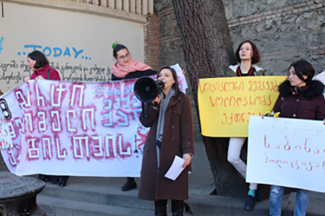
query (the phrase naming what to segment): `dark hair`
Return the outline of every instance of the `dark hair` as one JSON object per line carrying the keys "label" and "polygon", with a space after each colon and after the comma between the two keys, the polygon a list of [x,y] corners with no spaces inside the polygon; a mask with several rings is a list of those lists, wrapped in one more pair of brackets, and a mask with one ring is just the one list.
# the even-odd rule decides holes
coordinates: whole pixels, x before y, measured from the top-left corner
{"label": "dark hair", "polygon": [[27,57],[29,57],[31,59],[36,61],[34,67],[36,69],[42,68],[43,67],[47,64],[49,64],[49,61],[48,60],[43,53],[37,50],[34,51],[30,53],[29,53]]}
{"label": "dark hair", "polygon": [[[312,64],[305,60],[301,59],[301,60],[296,61],[292,63],[289,67],[289,71],[292,66],[294,69],[296,74],[299,78],[300,79],[308,84],[311,82],[313,77],[315,73],[314,66],[313,68]],[[303,75],[307,75],[307,79],[305,79],[304,80]]]}
{"label": "dark hair", "polygon": [[236,61],[240,63],[241,61],[239,53],[241,46],[245,43],[250,43],[251,47],[252,45],[253,56],[250,63],[255,64],[261,61],[261,58],[258,50],[255,44],[249,40],[247,40],[242,42],[241,42],[238,47],[235,53]]}
{"label": "dark hair", "polygon": [[177,74],[175,70],[169,66],[165,66],[161,68],[160,69],[157,74],[157,80],[160,74],[163,69],[168,69],[170,70],[175,81],[175,82],[172,87],[173,87],[175,91],[175,95],[178,95],[179,91],[179,86],[178,81]]}
{"label": "dark hair", "polygon": [[126,46],[125,46],[121,44],[117,44],[114,48],[113,51],[113,55],[116,59],[117,57],[117,52],[123,49],[126,49],[129,53],[129,51]]}

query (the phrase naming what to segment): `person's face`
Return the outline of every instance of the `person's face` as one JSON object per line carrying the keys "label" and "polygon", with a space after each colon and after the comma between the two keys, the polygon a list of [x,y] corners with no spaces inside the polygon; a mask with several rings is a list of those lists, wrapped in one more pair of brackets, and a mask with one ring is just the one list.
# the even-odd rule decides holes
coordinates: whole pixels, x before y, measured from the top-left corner
{"label": "person's face", "polygon": [[164,85],[164,91],[169,91],[175,82],[174,78],[173,77],[172,72],[168,69],[164,69],[159,73],[158,78],[160,80],[164,83],[165,87]]}
{"label": "person's face", "polygon": [[[295,87],[299,87],[307,85],[306,84],[306,82],[300,79],[295,72],[293,65],[289,70],[288,80],[290,81],[291,86]],[[307,75],[303,75],[303,78],[306,79],[307,79],[308,76]]]}
{"label": "person's face", "polygon": [[28,57],[27,59],[28,61],[28,65],[27,66],[33,71],[37,70],[35,69],[34,66],[36,62],[36,60],[32,60],[32,59]]}
{"label": "person's face", "polygon": [[253,51],[252,47],[250,43],[246,42],[247,43],[242,44],[241,48],[240,46],[239,55],[241,60],[250,60],[253,56]]}
{"label": "person's face", "polygon": [[121,66],[126,66],[130,64],[130,58],[129,53],[127,49],[121,49],[121,50],[117,52],[117,57],[116,59]]}

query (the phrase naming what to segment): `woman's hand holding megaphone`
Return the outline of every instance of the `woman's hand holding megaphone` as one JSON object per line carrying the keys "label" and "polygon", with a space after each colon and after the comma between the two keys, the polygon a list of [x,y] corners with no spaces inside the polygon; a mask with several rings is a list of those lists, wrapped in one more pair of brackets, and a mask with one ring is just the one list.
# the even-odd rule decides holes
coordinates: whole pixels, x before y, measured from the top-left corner
{"label": "woman's hand holding megaphone", "polygon": [[152,101],[152,104],[153,108],[157,109],[160,102],[160,95],[158,94],[156,98]]}

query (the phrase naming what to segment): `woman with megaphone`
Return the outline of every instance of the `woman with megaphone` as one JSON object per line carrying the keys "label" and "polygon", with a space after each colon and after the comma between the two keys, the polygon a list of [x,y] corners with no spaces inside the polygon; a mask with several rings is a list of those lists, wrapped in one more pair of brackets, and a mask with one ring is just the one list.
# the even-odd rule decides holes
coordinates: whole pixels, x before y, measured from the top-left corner
{"label": "woman with megaphone", "polygon": [[[144,116],[144,110],[140,115],[140,121],[146,127],[151,127],[146,139],[143,151],[143,157],[138,197],[142,199],[155,201],[155,215],[163,216],[167,215],[166,208],[168,199],[172,199],[172,215],[182,216],[184,200],[188,199],[188,171],[190,170],[191,158],[194,153],[194,131],[192,109],[190,98],[179,90],[177,75],[174,69],[170,67],[164,67],[159,70],[156,78],[164,83],[164,87],[161,93],[153,101],[148,104],[148,115]],[[164,176],[173,163],[175,156],[178,156],[184,159],[182,166],[184,169],[176,179],[172,180]]]}

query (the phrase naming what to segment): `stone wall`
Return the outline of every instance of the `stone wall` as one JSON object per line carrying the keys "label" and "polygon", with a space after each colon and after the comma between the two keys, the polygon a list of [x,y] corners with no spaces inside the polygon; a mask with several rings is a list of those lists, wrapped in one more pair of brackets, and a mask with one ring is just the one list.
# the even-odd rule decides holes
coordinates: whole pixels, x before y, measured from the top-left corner
{"label": "stone wall", "polygon": [[[234,49],[234,52],[240,42],[248,39],[255,42],[261,54],[262,60],[258,65],[268,70],[266,75],[285,75],[290,64],[294,61],[303,58],[311,62],[314,66],[317,72],[325,71],[325,0],[308,1],[304,0],[281,1],[275,0],[247,1],[248,0],[223,0]],[[184,70],[186,70],[181,40],[171,0],[155,0],[155,12],[158,16],[160,21],[159,44],[159,67],[179,63]],[[196,140],[200,140],[199,125],[196,112],[197,110],[193,109],[194,115]],[[187,94],[191,95],[190,88]],[[192,104],[194,108],[194,100]]]}
{"label": "stone wall", "polygon": [[257,1],[235,0],[224,0],[224,4],[230,32],[235,49],[241,41],[248,39],[256,43],[262,56],[262,60],[260,66],[267,69],[267,74],[286,74],[289,65],[294,61],[302,58],[311,62],[314,66],[317,72],[325,71],[325,0],[311,1],[302,0],[286,1],[267,0]]}
{"label": "stone wall", "polygon": [[[225,11],[232,40],[235,50],[241,41],[249,39],[256,43],[262,56],[262,62],[258,65],[268,70],[267,75],[276,74],[285,74],[290,63],[301,58],[308,60],[313,64],[317,72],[325,71],[325,0],[317,0],[313,1],[301,0],[282,1],[274,0],[248,1],[246,0],[224,0]],[[159,66],[161,66],[178,62],[185,69],[185,65],[180,36],[171,0],[155,0],[155,12],[158,16],[160,20],[160,25]]]}

